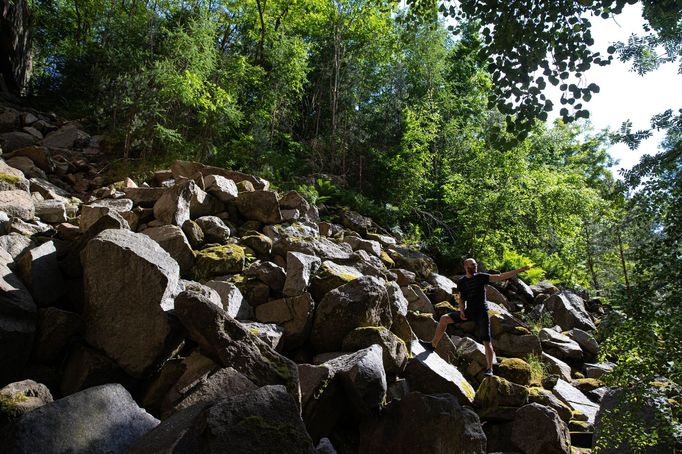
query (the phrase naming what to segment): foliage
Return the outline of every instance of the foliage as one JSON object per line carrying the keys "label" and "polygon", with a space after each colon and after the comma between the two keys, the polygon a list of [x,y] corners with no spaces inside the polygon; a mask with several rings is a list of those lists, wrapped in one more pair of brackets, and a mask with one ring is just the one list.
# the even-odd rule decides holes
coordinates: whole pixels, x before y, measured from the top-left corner
{"label": "foliage", "polygon": [[542,360],[541,356],[536,354],[531,353],[526,360],[530,367],[531,375],[530,379],[531,383],[541,383],[542,379],[548,374],[549,368]]}

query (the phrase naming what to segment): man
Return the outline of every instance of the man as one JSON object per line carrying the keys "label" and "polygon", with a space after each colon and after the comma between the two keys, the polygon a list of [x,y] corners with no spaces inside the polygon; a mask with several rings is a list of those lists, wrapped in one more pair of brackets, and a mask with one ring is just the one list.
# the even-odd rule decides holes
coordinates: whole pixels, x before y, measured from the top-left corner
{"label": "man", "polygon": [[493,375],[492,367],[494,354],[491,342],[490,325],[488,314],[488,306],[486,300],[486,284],[502,281],[513,277],[529,269],[529,267],[525,267],[499,274],[477,273],[477,262],[472,258],[468,258],[463,262],[466,275],[457,281],[457,289],[452,289],[458,301],[459,310],[443,315],[440,319],[434,336],[431,343],[423,343],[426,349],[433,351],[437,346],[449,324],[470,320],[475,323],[477,336],[482,340],[484,345],[487,365],[485,375]]}

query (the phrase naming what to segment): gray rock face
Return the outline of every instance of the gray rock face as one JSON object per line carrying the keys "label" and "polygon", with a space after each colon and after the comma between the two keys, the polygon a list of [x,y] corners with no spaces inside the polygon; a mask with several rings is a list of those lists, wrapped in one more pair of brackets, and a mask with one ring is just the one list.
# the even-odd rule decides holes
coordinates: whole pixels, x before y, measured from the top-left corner
{"label": "gray rock face", "polygon": [[392,246],[388,248],[388,253],[395,262],[398,267],[406,269],[415,273],[421,277],[426,278],[432,273],[437,272],[437,268],[433,259],[418,251],[402,246]]}
{"label": "gray rock face", "polygon": [[207,192],[222,202],[228,202],[235,199],[238,195],[238,191],[237,186],[234,181],[219,175],[207,175],[204,179],[205,188]]}
{"label": "gray rock face", "polygon": [[582,359],[583,353],[578,343],[570,339],[570,338],[551,329],[543,328],[539,333],[539,337],[544,351],[560,359]]}
{"label": "gray rock face", "polygon": [[86,324],[86,338],[90,344],[103,350],[133,377],[141,377],[165,354],[172,329],[165,311],[171,309],[173,293],[177,288],[179,277],[179,268],[177,262],[153,240],[147,236],[124,230],[105,230],[89,242],[81,255],[84,272],[85,306],[83,313]]}
{"label": "gray rock face", "polygon": [[312,319],[314,306],[314,302],[309,293],[304,293],[299,296],[270,301],[255,308],[255,317],[257,321],[265,323],[274,323],[280,325],[284,328],[284,341],[286,349],[292,349],[301,345],[307,340],[312,324]]}
{"label": "gray rock face", "polygon": [[569,429],[553,409],[545,407],[535,402],[522,407],[516,412],[512,428],[512,443],[523,452],[529,454],[571,454]]}
{"label": "gray rock face", "polygon": [[51,223],[61,223],[67,221],[66,205],[64,201],[60,200],[45,200],[35,203],[35,215],[44,222]]}
{"label": "gray rock face", "polygon": [[255,220],[267,224],[276,224],[282,221],[282,216],[276,194],[272,191],[262,191],[246,192],[240,193],[236,201],[237,208],[242,216],[249,220]]}
{"label": "gray rock face", "polygon": [[587,416],[587,420],[590,424],[594,424],[596,415],[599,408],[599,406],[590,401],[583,393],[562,379],[559,379],[552,391],[558,398],[573,410],[579,410]]}
{"label": "gray rock face", "polygon": [[571,369],[569,365],[559,359],[544,352],[542,352],[542,361],[548,366],[550,374],[557,375],[565,381],[570,382],[571,380]]}
{"label": "gray rock face", "polygon": [[31,240],[23,235],[16,233],[10,233],[6,235],[0,236],[0,247],[8,253],[12,258],[12,260],[16,260],[22,253],[30,248],[32,244],[33,244]]}
{"label": "gray rock face", "polygon": [[353,280],[363,276],[363,274],[354,267],[344,265],[340,265],[328,260],[325,260],[315,274],[311,282],[310,292],[317,301],[321,300],[328,292],[336,288]]}
{"label": "gray rock face", "polygon": [[230,236],[230,230],[221,219],[216,216],[203,216],[196,219],[195,221],[201,228],[204,234],[204,238],[207,243],[219,243],[221,244],[225,243]]}
{"label": "gray rock face", "polygon": [[67,288],[65,283],[57,261],[57,251],[55,247],[54,241],[47,241],[39,246],[27,251],[17,259],[17,268],[20,276],[31,292],[36,303],[40,306],[46,307],[52,305],[60,299],[66,292]]}
{"label": "gray rock face", "polygon": [[299,413],[298,405],[282,386],[265,386],[253,391],[219,400],[207,404],[190,407],[163,422],[159,427],[145,436],[128,451],[130,454],[187,453],[230,453],[259,454],[271,452],[311,454],[315,453],[312,441],[306,430]]}
{"label": "gray rock face", "polygon": [[298,371],[294,363],[276,352],[243,327],[225,312],[200,295],[184,291],[175,300],[175,313],[193,340],[211,357],[224,367],[232,367],[260,386],[271,384],[284,384],[296,402],[300,402],[300,392],[298,382]]}
{"label": "gray rock face", "polygon": [[243,327],[273,349],[279,353],[282,349],[282,344],[283,346],[282,338],[284,334],[284,328],[276,324],[272,323],[248,322],[240,322]]}
{"label": "gray rock face", "polygon": [[435,310],[432,303],[418,285],[414,284],[407,287],[403,287],[402,290],[404,296],[408,302],[408,310],[415,312],[433,314]]}
{"label": "gray rock face", "polygon": [[253,308],[245,301],[241,292],[237,286],[230,282],[218,280],[207,281],[205,285],[217,291],[221,299],[223,309],[233,318],[240,320],[249,320],[253,318]]}
{"label": "gray rock face", "polygon": [[382,327],[362,327],[351,331],[343,340],[342,347],[344,351],[355,351],[375,345],[379,345],[383,353],[383,362],[386,372],[398,374],[405,367],[408,356],[408,351],[405,343],[394,334],[387,329]]}
{"label": "gray rock face", "polygon": [[501,355],[515,357],[525,357],[532,353],[534,354],[538,354],[542,352],[541,344],[537,336],[530,334],[519,335],[507,333],[503,333],[498,336],[493,335],[492,343],[496,352]]}
{"label": "gray rock face", "polygon": [[447,301],[451,298],[452,290],[457,287],[455,283],[450,279],[445,276],[441,275],[437,273],[432,273],[428,276],[427,280],[434,288],[434,297],[433,302],[436,303],[443,301]]}
{"label": "gray rock face", "polygon": [[159,421],[147,413],[137,405],[128,392],[120,384],[109,384],[88,389],[46,405],[24,415],[11,426],[7,433],[3,444],[9,453],[36,453],[40,452],[63,453],[86,452],[96,454],[122,453],[146,433],[158,425]]}
{"label": "gray rock face", "polygon": [[25,177],[22,171],[11,166],[1,159],[0,160],[0,173],[3,177],[0,181],[0,191],[13,190],[21,190],[27,192],[29,191],[29,182]]}
{"label": "gray rock face", "polygon": [[592,335],[578,328],[574,328],[567,333],[568,337],[579,344],[580,348],[585,352],[591,355],[598,355],[600,349],[599,345],[595,339]]}
{"label": "gray rock face", "polygon": [[165,224],[172,224],[182,226],[184,222],[190,218],[190,207],[192,200],[200,190],[194,181],[188,180],[175,186],[166,190],[162,196],[156,202],[153,208],[155,218]]}
{"label": "gray rock face", "polygon": [[369,276],[364,276],[334,289],[325,296],[316,309],[310,341],[317,352],[339,351],[341,347],[343,339],[349,332],[356,328],[366,326],[384,326],[390,328],[392,320],[387,293],[383,280]]}
{"label": "gray rock face", "polygon": [[410,346],[413,357],[409,360],[404,374],[407,379],[411,389],[429,394],[438,393],[452,393],[461,404],[470,405],[474,402],[475,391],[455,366],[448,363],[437,354],[428,352],[417,341],[413,341]]}
{"label": "gray rock face", "polygon": [[244,275],[251,276],[258,278],[262,282],[268,285],[269,288],[277,292],[281,292],[283,290],[286,280],[286,274],[283,268],[271,262],[258,260],[245,270]]}
{"label": "gray rock face", "polygon": [[564,331],[576,328],[589,331],[597,329],[596,328],[586,310],[582,299],[578,296],[570,292],[566,291],[551,296],[545,303],[545,308],[551,312],[554,323],[560,326]]}
{"label": "gray rock face", "polygon": [[381,246],[379,242],[371,240],[367,240],[360,238],[352,236],[344,237],[344,242],[348,243],[354,251],[362,250],[368,253],[378,257],[381,253]]}
{"label": "gray rock face", "polygon": [[148,236],[155,241],[179,264],[180,272],[183,276],[188,274],[194,264],[194,254],[188,241],[181,228],[175,225],[166,225],[162,226],[145,229],[142,233]]}
{"label": "gray rock face", "polygon": [[316,238],[294,237],[289,236],[279,239],[273,246],[273,253],[280,255],[284,255],[290,252],[297,252],[318,257],[323,260],[330,260],[336,263],[344,264],[355,261],[356,257],[349,245],[344,243],[338,244],[326,238]]}
{"label": "gray rock face", "polygon": [[396,314],[404,316],[407,314],[409,302],[405,298],[401,289],[397,283],[392,281],[386,282],[386,287],[390,306],[393,317],[395,318]]}
{"label": "gray rock face", "polygon": [[35,214],[35,208],[33,200],[28,192],[21,190],[9,190],[5,191],[0,191],[0,211],[4,211],[7,215],[17,217],[23,220],[29,221],[32,220]]}
{"label": "gray rock face", "polygon": [[321,259],[317,257],[296,252],[288,252],[287,255],[286,281],[283,290],[283,294],[287,296],[296,296],[302,294],[309,286],[311,277],[321,265]]}
{"label": "gray rock face", "polygon": [[443,394],[425,395],[419,392],[411,392],[402,399],[393,401],[387,406],[382,417],[361,427],[359,454],[444,454],[459,453],[482,454],[486,452],[486,438],[477,415],[469,408],[461,406],[451,394]]}
{"label": "gray rock face", "polygon": [[117,212],[120,216],[132,210],[133,206],[132,200],[128,199],[102,199],[81,207],[81,212],[79,222],[81,230],[84,232],[88,230],[102,217],[112,212]]}
{"label": "gray rock face", "polygon": [[62,353],[74,337],[82,325],[82,319],[78,314],[53,307],[49,307],[39,312],[38,327],[33,350],[33,355],[36,361],[46,364],[51,364],[58,363],[62,358]]}
{"label": "gray rock face", "polygon": [[0,382],[5,383],[13,379],[25,364],[30,355],[36,328],[36,306],[30,294],[16,275],[5,264],[0,264]]}

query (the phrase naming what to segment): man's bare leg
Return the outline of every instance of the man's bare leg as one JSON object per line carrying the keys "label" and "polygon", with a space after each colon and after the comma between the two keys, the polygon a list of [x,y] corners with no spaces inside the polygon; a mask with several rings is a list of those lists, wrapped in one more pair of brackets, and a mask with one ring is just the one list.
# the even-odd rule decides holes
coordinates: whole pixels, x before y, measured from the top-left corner
{"label": "man's bare leg", "polygon": [[492,345],[490,341],[483,341],[485,352],[486,357],[487,367],[488,370],[492,370],[493,364],[494,355],[494,351]]}
{"label": "man's bare leg", "polygon": [[454,322],[450,316],[446,315],[441,316],[433,338],[431,344],[433,347],[435,349],[443,336],[445,332],[448,325]]}

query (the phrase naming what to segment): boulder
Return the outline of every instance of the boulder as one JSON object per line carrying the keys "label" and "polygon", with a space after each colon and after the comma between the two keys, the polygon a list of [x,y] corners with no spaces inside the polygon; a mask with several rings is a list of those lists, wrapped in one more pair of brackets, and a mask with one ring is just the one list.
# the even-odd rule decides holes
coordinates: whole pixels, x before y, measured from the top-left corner
{"label": "boulder", "polygon": [[0,264],[0,383],[6,383],[18,376],[30,356],[32,346],[36,329],[36,305],[31,295],[16,275],[5,264]]}
{"label": "boulder", "polygon": [[297,296],[304,292],[309,286],[311,277],[321,265],[321,260],[317,257],[296,252],[287,252],[286,280],[283,290],[283,294],[287,296]]}
{"label": "boulder", "polygon": [[456,367],[443,360],[438,354],[426,351],[417,340],[410,343],[410,350],[413,356],[408,361],[404,374],[412,390],[418,391],[429,394],[442,393],[452,393],[462,405],[470,405],[474,402],[475,391],[462,375]]}
{"label": "boulder", "polygon": [[8,153],[18,149],[33,146],[37,139],[32,135],[28,133],[19,131],[14,131],[12,132],[0,133],[0,149],[2,149],[4,153]]}
{"label": "boulder", "polygon": [[576,342],[584,352],[595,357],[599,354],[600,349],[599,345],[593,336],[585,331],[577,328],[568,331],[566,334],[569,338]]}
{"label": "boulder", "polygon": [[148,236],[159,244],[178,264],[181,276],[187,275],[193,267],[195,258],[194,253],[188,241],[181,228],[175,225],[164,225],[164,226],[148,228],[140,233]]}
{"label": "boulder", "polygon": [[304,293],[299,296],[270,301],[255,308],[255,317],[257,321],[265,323],[273,323],[280,325],[284,328],[284,335],[283,340],[285,344],[285,349],[290,350],[301,345],[307,340],[312,324],[314,302],[309,293]]}
{"label": "boulder", "polygon": [[241,244],[252,249],[258,257],[265,257],[269,256],[272,250],[273,244],[272,240],[268,237],[260,233],[256,232],[255,233],[244,236],[241,237]]}
{"label": "boulder", "polygon": [[67,221],[66,203],[62,200],[45,200],[34,203],[35,209],[35,215],[42,221],[48,223],[62,223]]}
{"label": "boulder", "polygon": [[91,137],[85,132],[78,128],[78,124],[69,123],[55,131],[51,132],[42,140],[41,144],[46,147],[51,148],[64,148],[81,147],[87,144]]}
{"label": "boulder", "polygon": [[268,285],[270,289],[276,292],[280,292],[283,290],[286,280],[286,274],[283,268],[271,262],[258,260],[250,265],[245,271],[244,275],[258,278],[262,282]]}
{"label": "boulder", "polygon": [[552,314],[553,323],[560,326],[562,330],[566,331],[575,328],[590,331],[596,328],[585,308],[584,302],[579,296],[567,291],[553,295],[544,302],[546,309]]}
{"label": "boulder", "polygon": [[2,445],[6,448],[8,453],[36,453],[40,452],[63,453],[86,452],[96,454],[121,453],[148,432],[158,425],[159,421],[140,408],[125,389],[119,384],[109,384],[91,388],[40,407],[24,415],[12,424],[6,432]]}
{"label": "boulder", "polygon": [[182,230],[193,249],[200,249],[204,242],[204,235],[202,230],[199,225],[195,222],[189,219],[187,219],[182,225]]}
{"label": "boulder", "polygon": [[221,219],[216,216],[203,216],[196,219],[195,221],[202,230],[206,243],[217,243],[222,244],[226,242],[230,236],[230,230]]}
{"label": "boulder", "polygon": [[340,265],[328,260],[324,260],[311,281],[310,292],[318,302],[330,291],[364,275],[356,269],[350,266]]}
{"label": "boulder", "polygon": [[128,450],[128,454],[187,453],[209,453],[228,452],[248,454],[258,454],[272,452],[311,454],[315,453],[315,449],[302,421],[296,401],[288,394],[283,386],[264,386],[255,390],[206,403],[191,406],[167,419]]}
{"label": "boulder", "polygon": [[390,327],[392,319],[386,290],[383,280],[369,276],[363,276],[328,292],[316,308],[310,340],[316,351],[321,352],[338,351],[341,347],[343,339],[353,329],[364,326],[383,326]]}
{"label": "boulder", "polygon": [[253,188],[266,191],[269,187],[269,182],[261,178],[239,172],[218,167],[210,166],[195,162],[177,160],[171,165],[172,176],[177,180],[183,178],[193,178],[198,174],[207,177],[211,175],[218,175],[238,183],[245,181],[249,182]]}
{"label": "boulder", "polygon": [[175,300],[175,313],[189,335],[209,357],[225,367],[232,367],[243,374],[257,385],[262,386],[270,384],[284,384],[297,403],[301,401],[298,380],[298,373],[295,363],[280,355],[252,334],[224,311],[200,295],[189,292],[183,292]]}
{"label": "boulder", "polygon": [[487,369],[487,361],[484,346],[470,338],[466,337],[462,337],[456,344],[456,348],[457,356],[459,356],[461,363],[466,368],[466,372],[470,377],[475,377],[480,373]]}
{"label": "boulder", "polygon": [[29,191],[29,182],[25,177],[22,171],[6,164],[3,160],[0,159],[0,191],[15,190],[19,190],[27,192]]}
{"label": "boulder", "polygon": [[0,409],[0,428],[5,426],[8,422],[13,421],[25,414],[33,410],[49,403],[53,402],[53,397],[48,388],[44,385],[31,380],[23,380],[23,381],[11,383],[0,389],[0,402],[2,402]]}
{"label": "boulder", "polygon": [[585,375],[589,378],[600,378],[604,374],[610,371],[614,367],[614,363],[610,363],[598,363],[594,364],[588,363],[585,364]]}
{"label": "boulder", "polygon": [[228,202],[238,197],[238,191],[237,186],[233,180],[224,177],[220,175],[207,175],[204,179],[205,190],[221,202]]}
{"label": "boulder", "polygon": [[535,285],[531,285],[530,288],[534,295],[542,294],[553,295],[551,294],[559,293],[559,289],[552,283],[548,281],[542,281]]}
{"label": "boulder", "polygon": [[11,217],[17,217],[23,220],[28,221],[33,220],[35,213],[35,208],[33,200],[28,192],[21,190],[4,190],[0,192],[0,211],[4,212]]}
{"label": "boulder", "polygon": [[249,320],[253,318],[253,308],[244,299],[242,294],[237,286],[230,282],[219,280],[212,280],[205,283],[205,285],[215,290],[219,295],[221,299],[223,309],[233,318],[241,320]]}
{"label": "boulder", "polygon": [[83,313],[86,324],[86,338],[91,345],[101,349],[133,377],[143,377],[168,352],[172,330],[166,311],[173,309],[172,298],[179,281],[179,268],[177,262],[153,240],[147,236],[124,230],[105,230],[89,242],[81,254],[84,273],[85,305]]}
{"label": "boulder", "polygon": [[184,222],[190,218],[192,198],[196,198],[197,194],[201,190],[194,181],[188,180],[165,190],[163,194],[155,203],[153,208],[155,218],[165,224],[174,224],[179,226],[183,226]]}
{"label": "boulder", "polygon": [[284,328],[274,323],[269,323],[249,322],[245,321],[240,324],[250,332],[277,352],[281,352],[283,344],[282,340],[284,333]]}
{"label": "boulder", "polygon": [[7,252],[12,259],[15,260],[26,251],[30,249],[33,244],[32,240],[23,235],[16,233],[8,233],[8,234],[0,236],[0,248]]}
{"label": "boulder", "polygon": [[531,354],[539,354],[543,351],[538,337],[532,334],[521,334],[503,333],[498,336],[493,335],[492,342],[495,351],[500,355],[512,357],[519,357],[524,358]]}
{"label": "boulder", "polygon": [[560,359],[569,360],[579,360],[583,358],[583,353],[578,343],[572,340],[568,337],[553,330],[554,329],[544,328],[539,331],[539,337],[544,351]]}
{"label": "boulder", "polygon": [[166,192],[166,188],[150,187],[134,187],[132,188],[123,188],[122,190],[126,197],[134,202],[135,205],[146,208],[153,208],[155,204],[162,196]]}
{"label": "boulder", "polygon": [[215,276],[219,276],[228,274],[239,273],[242,271],[245,263],[245,253],[243,247],[233,244],[228,244],[224,245],[219,245],[211,246],[195,252],[195,265],[193,271],[194,276],[198,280],[205,280]]}
{"label": "boulder", "polygon": [[375,344],[381,346],[383,357],[383,364],[387,373],[397,374],[404,369],[409,355],[405,342],[387,329],[383,327],[359,327],[347,334],[343,340],[341,348],[345,351],[357,351],[371,346]]}
{"label": "boulder", "polygon": [[380,256],[382,251],[380,243],[371,240],[367,240],[353,236],[346,236],[343,241],[351,246],[354,251],[362,250],[377,257]]}
{"label": "boulder", "polygon": [[569,383],[561,379],[559,379],[552,390],[553,394],[557,397],[574,411],[578,410],[587,416],[587,422],[594,424],[599,405],[595,404],[580,391]]}
{"label": "boulder", "polygon": [[543,363],[547,366],[549,374],[555,375],[561,378],[566,381],[571,381],[571,367],[567,364],[559,359],[544,352],[543,352],[541,357]]}
{"label": "boulder", "polygon": [[79,221],[80,229],[84,232],[88,230],[103,216],[111,212],[115,212],[123,217],[123,213],[130,212],[133,208],[133,202],[129,199],[102,199],[82,206]]}
{"label": "boulder", "polygon": [[57,251],[54,241],[51,240],[25,252],[17,259],[17,267],[18,273],[27,287],[32,293],[34,301],[40,306],[44,307],[52,305],[58,301],[66,292],[67,288],[57,260]]}
{"label": "boulder", "polygon": [[392,401],[386,408],[381,418],[376,418],[361,426],[359,454],[417,454],[486,453],[486,438],[477,415],[469,408],[461,406],[451,394],[442,394],[426,395],[419,392],[411,392],[402,399]]}
{"label": "boulder", "polygon": [[222,301],[221,297],[216,290],[198,282],[189,280],[181,279],[178,286],[177,291],[178,294],[183,291],[187,291],[200,294],[207,299],[212,303],[217,306],[222,308]]}
{"label": "boulder", "polygon": [[433,286],[433,297],[432,302],[436,304],[442,301],[450,301],[452,297],[452,291],[457,287],[454,282],[445,276],[436,273],[432,273],[427,277],[427,282]]}
{"label": "boulder", "polygon": [[437,268],[435,263],[432,258],[418,251],[402,246],[390,246],[388,249],[388,253],[395,262],[398,267],[406,269],[415,273],[421,277],[426,278],[432,273],[437,273]]}
{"label": "boulder", "polygon": [[512,441],[514,445],[526,454],[571,454],[570,437],[568,426],[561,419],[554,410],[536,403],[532,403],[522,407],[516,412],[512,428]]}
{"label": "boulder", "polygon": [[567,423],[573,418],[573,412],[570,407],[557,398],[551,391],[538,387],[528,387],[528,399],[529,403],[537,403],[543,406],[551,408],[558,414],[562,421]]}
{"label": "boulder", "polygon": [[340,217],[341,219],[341,224],[345,227],[354,231],[362,235],[366,235],[368,231],[372,225],[372,220],[354,211],[348,210],[343,210]]}
{"label": "boulder", "polygon": [[386,288],[388,296],[389,304],[391,308],[391,312],[393,317],[395,318],[397,314],[404,316],[407,314],[409,302],[405,298],[401,289],[397,283],[389,280],[386,284]]}
{"label": "boulder", "polygon": [[357,259],[350,246],[344,243],[337,244],[326,238],[312,238],[306,237],[286,236],[276,241],[273,246],[273,253],[284,256],[289,252],[297,252],[318,257],[323,260],[330,260],[336,263],[345,264],[355,262]]}
{"label": "boulder", "polygon": [[524,360],[517,358],[504,358],[499,364],[497,370],[497,375],[519,385],[526,386],[530,384],[531,378],[531,369],[529,364]]}
{"label": "boulder", "polygon": [[435,311],[432,303],[418,285],[414,284],[407,287],[400,288],[408,302],[408,310],[414,312],[433,314]]}
{"label": "boulder", "polygon": [[50,160],[47,149],[48,148],[36,146],[32,146],[15,150],[12,154],[13,157],[19,157],[19,156],[28,158],[38,167],[45,172],[49,172],[53,170],[53,166]]}
{"label": "boulder", "polygon": [[498,376],[486,376],[476,392],[474,403],[475,405],[483,408],[510,407],[520,407],[526,404],[528,397],[528,392],[526,387],[518,385]]}
{"label": "boulder", "polygon": [[258,221],[264,224],[276,224],[282,221],[282,217],[277,198],[276,193],[269,191],[260,190],[258,191],[240,193],[236,201],[236,205],[240,213],[245,219]]}

